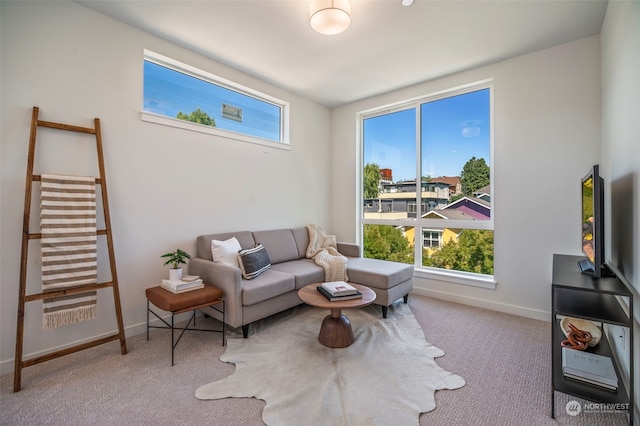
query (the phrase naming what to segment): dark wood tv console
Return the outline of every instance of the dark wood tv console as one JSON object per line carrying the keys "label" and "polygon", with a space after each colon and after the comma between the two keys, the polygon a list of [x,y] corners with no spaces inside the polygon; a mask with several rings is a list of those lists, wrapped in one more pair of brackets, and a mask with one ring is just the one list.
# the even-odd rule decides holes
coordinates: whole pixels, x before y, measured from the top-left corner
{"label": "dark wood tv console", "polygon": [[[634,378],[633,323],[633,294],[626,284],[616,277],[603,277],[595,280],[589,275],[581,273],[578,264],[581,256],[553,254],[552,292],[552,372],[551,417],[555,419],[555,392],[557,391],[611,407],[619,411],[627,411],[629,418],[629,424],[633,424],[634,411],[633,400]],[[618,378],[618,389],[614,391],[564,377],[562,365],[562,348],[561,343],[565,338],[560,325],[560,319],[565,316],[589,320],[600,323],[616,325],[628,328],[629,334],[629,370],[628,380],[629,388],[625,389],[625,383],[622,379],[623,372],[620,364],[614,355],[606,334],[603,329],[602,338],[596,347],[587,347],[586,351],[606,356],[612,359]],[[629,315],[619,302],[618,297],[627,298],[629,306]]]}

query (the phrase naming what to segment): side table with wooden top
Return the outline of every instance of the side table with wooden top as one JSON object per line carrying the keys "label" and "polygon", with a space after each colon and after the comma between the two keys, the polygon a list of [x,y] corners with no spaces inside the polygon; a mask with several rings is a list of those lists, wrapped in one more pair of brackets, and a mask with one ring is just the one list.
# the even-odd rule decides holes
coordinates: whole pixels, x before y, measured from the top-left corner
{"label": "side table with wooden top", "polygon": [[[222,333],[222,346],[226,345],[225,303],[223,299],[223,292],[218,288],[205,283],[204,287],[199,289],[178,293],[173,293],[159,286],[146,289],[147,305],[147,340],[149,340],[149,328],[156,328],[171,329],[171,365],[174,366],[174,350],[185,331],[196,331],[217,332]],[[222,314],[222,329],[218,330],[191,328],[189,327],[192,321],[195,328],[196,324],[196,310],[208,306]],[[174,316],[189,311],[194,311],[176,341],[174,333],[176,329],[174,325]],[[169,323],[150,308],[150,303],[160,309],[171,313],[171,323]],[[150,325],[149,312],[165,324],[164,326],[158,326]]]}
{"label": "side table with wooden top", "polygon": [[347,316],[342,313],[342,309],[363,307],[369,305],[375,300],[376,296],[375,292],[369,288],[365,286],[353,283],[348,283],[357,289],[362,294],[361,298],[340,301],[330,301],[321,294],[316,288],[323,283],[317,283],[308,285],[298,290],[298,295],[301,300],[309,305],[320,308],[330,309],[332,313],[323,319],[318,338],[319,342],[325,346],[335,348],[342,348],[350,346],[355,340],[355,338],[350,321]]}

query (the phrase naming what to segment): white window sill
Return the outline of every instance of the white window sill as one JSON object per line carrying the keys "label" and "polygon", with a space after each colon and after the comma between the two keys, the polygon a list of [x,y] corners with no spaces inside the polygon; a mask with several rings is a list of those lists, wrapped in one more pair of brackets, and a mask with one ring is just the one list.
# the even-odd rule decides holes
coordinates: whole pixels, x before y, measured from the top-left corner
{"label": "white window sill", "polygon": [[497,285],[494,276],[490,275],[476,274],[459,271],[446,270],[435,268],[415,268],[414,276],[421,278],[430,279],[447,282],[495,290]]}
{"label": "white window sill", "polygon": [[214,135],[225,138],[267,146],[278,149],[291,150],[291,146],[287,143],[282,143],[274,142],[229,131],[217,128],[211,126],[207,126],[178,119],[142,111],[141,114],[142,121],[169,126],[202,133]]}

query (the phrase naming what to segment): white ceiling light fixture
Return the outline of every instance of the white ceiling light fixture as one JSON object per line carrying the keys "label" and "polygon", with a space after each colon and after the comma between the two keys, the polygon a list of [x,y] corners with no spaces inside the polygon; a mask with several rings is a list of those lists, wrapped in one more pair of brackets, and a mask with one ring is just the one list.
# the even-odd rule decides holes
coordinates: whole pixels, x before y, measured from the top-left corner
{"label": "white ceiling light fixture", "polygon": [[312,0],[310,10],[310,26],[317,32],[326,35],[333,35],[338,34],[344,31],[350,26],[351,20],[351,11],[350,0]]}

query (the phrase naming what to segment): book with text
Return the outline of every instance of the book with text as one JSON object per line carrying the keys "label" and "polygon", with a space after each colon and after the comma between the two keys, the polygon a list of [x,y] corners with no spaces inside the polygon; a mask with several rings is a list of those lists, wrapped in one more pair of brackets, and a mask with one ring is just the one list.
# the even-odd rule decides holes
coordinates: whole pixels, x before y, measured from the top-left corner
{"label": "book with text", "polygon": [[338,301],[351,300],[355,299],[362,298],[362,293],[360,293],[357,289],[355,294],[351,294],[340,296],[333,296],[326,291],[322,286],[317,286],[317,290],[328,300],[331,301]]}
{"label": "book with text", "polygon": [[343,281],[333,281],[329,282],[321,283],[321,287],[328,293],[332,296],[344,296],[357,294],[357,289],[349,284]]}
{"label": "book with text", "polygon": [[562,368],[563,374],[567,377],[608,388],[615,389],[618,387],[618,380],[612,360],[608,357],[584,351],[563,347],[562,350]]}

